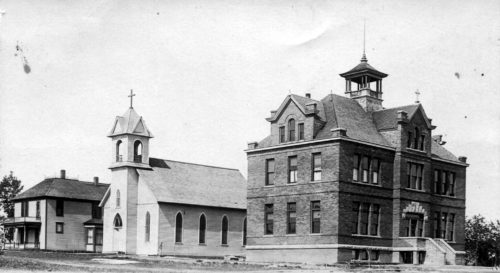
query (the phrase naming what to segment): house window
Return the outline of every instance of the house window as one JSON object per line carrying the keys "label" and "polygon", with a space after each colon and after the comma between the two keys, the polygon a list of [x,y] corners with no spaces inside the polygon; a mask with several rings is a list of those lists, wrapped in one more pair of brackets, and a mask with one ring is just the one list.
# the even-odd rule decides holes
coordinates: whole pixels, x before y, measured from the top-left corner
{"label": "house window", "polygon": [[134,159],[133,157],[134,162],[138,163],[142,163],[142,151],[143,147],[141,141],[137,140],[134,143]]}
{"label": "house window", "polygon": [[120,208],[121,199],[119,198],[121,198],[120,194],[120,190],[117,190],[116,193],[116,208]]}
{"label": "house window", "polygon": [[439,194],[440,194],[440,186],[441,182],[440,177],[441,179],[440,171],[438,170],[434,170],[434,193]]}
{"label": "house window", "polygon": [[176,220],[175,237],[175,243],[182,243],[182,234],[183,222],[183,218],[181,212],[178,212],[176,216]]}
{"label": "house window", "polygon": [[273,213],[273,204],[266,204],[265,207],[265,213],[264,217],[265,225],[264,232],[266,235],[270,235],[273,234],[273,224],[274,220]]}
{"label": "house window", "polygon": [[304,140],[304,123],[299,123],[298,126],[298,136],[299,140]]}
{"label": "house window", "polygon": [[378,235],[379,221],[379,217],[380,205],[376,204],[372,204],[371,206],[370,217],[370,235],[374,235],[374,236]]}
{"label": "house window", "polygon": [[60,222],[56,222],[56,233],[61,234],[65,233],[64,232],[64,223]]}
{"label": "house window", "polygon": [[101,228],[96,228],[95,231],[95,244],[98,245],[102,245],[103,243],[103,229]]}
{"label": "house window", "polygon": [[352,219],[353,227],[352,232],[353,234],[366,235],[379,236],[380,209],[380,204],[374,204],[357,202],[353,202],[353,210]]}
{"label": "house window", "polygon": [[247,219],[245,216],[243,226],[243,236],[242,241],[243,239],[242,245],[245,246],[246,246],[247,242]]}
{"label": "house window", "polygon": [[36,201],[36,218],[40,218],[40,201]]}
{"label": "house window", "polygon": [[448,172],[444,171],[442,171],[441,174],[441,194],[443,195],[447,195],[448,189],[448,183],[447,176]]}
{"label": "house window", "polygon": [[288,158],[288,168],[289,172],[288,179],[288,183],[296,183],[297,181],[297,158],[296,156],[292,156]]}
{"label": "house window", "polygon": [[359,172],[360,160],[360,156],[356,154],[354,155],[353,164],[353,181],[358,181],[359,179]]}
{"label": "house window", "polygon": [[199,221],[199,244],[205,244],[206,228],[206,218],[204,214],[201,214]]}
{"label": "house window", "polygon": [[407,188],[413,189],[422,190],[423,178],[423,165],[409,162],[407,164]]}
{"label": "house window", "polygon": [[284,143],[286,141],[285,138],[285,128],[286,127],[282,126],[280,127],[279,128],[279,141],[280,143]]}
{"label": "house window", "polygon": [[313,170],[312,179],[314,181],[320,181],[322,178],[322,166],[321,153],[315,153],[317,154],[313,154],[312,166]]}
{"label": "house window", "polygon": [[88,228],[87,231],[87,244],[90,245],[94,244],[94,228]]}
{"label": "house window", "polygon": [[425,135],[421,135],[420,138],[420,150],[424,151],[425,149]]}
{"label": "house window", "polygon": [[312,201],[311,204],[311,233],[320,233],[321,213],[320,201]]}
{"label": "house window", "polygon": [[222,219],[221,238],[221,244],[223,245],[227,245],[228,243],[228,218],[225,216],[224,215]]}
{"label": "house window", "polygon": [[122,150],[121,152],[122,142],[121,140],[118,140],[116,144],[116,162],[121,162],[123,161]]}
{"label": "house window", "polygon": [[434,238],[440,238],[440,213],[438,212],[434,212]]}
{"label": "house window", "polygon": [[267,159],[266,162],[266,176],[265,185],[274,185],[275,169],[275,163],[274,159]]}
{"label": "house window", "polygon": [[451,213],[449,215],[448,225],[448,229],[447,236],[448,234],[447,240],[452,241],[454,241],[454,230],[455,214]]}
{"label": "house window", "polygon": [[102,208],[100,207],[98,202],[93,202],[92,205],[92,209],[91,214],[93,219],[102,219]]}
{"label": "house window", "polygon": [[408,237],[422,237],[423,235],[423,223],[424,219],[423,214],[411,213],[406,213],[404,221],[405,223],[405,236]]}
{"label": "house window", "polygon": [[149,242],[150,240],[150,214],[151,213],[147,212],[145,218],[145,242]]}
{"label": "house window", "polygon": [[412,146],[413,139],[412,138],[412,132],[408,132],[407,144],[407,148],[411,148]]}
{"label": "house window", "polygon": [[289,141],[295,141],[295,121],[294,119],[290,119],[288,122],[288,137]]}
{"label": "house window", "polygon": [[29,215],[29,201],[22,201],[21,204],[21,217],[28,217]]}
{"label": "house window", "polygon": [[373,160],[372,158],[371,171],[371,183],[376,184],[380,183],[379,182],[379,176],[380,162],[379,160],[374,158]]}
{"label": "house window", "polygon": [[288,203],[287,206],[287,234],[295,234],[296,232],[296,203],[294,202],[292,203]]}
{"label": "house window", "polygon": [[444,195],[455,196],[456,174],[453,172],[446,171],[440,170],[434,170],[434,193]]}
{"label": "house window", "polygon": [[118,214],[116,214],[114,219],[113,224],[115,228],[121,228],[122,226],[122,220],[120,215]]}
{"label": "house window", "polygon": [[371,250],[370,253],[370,258],[372,261],[376,261],[379,260],[379,250]]}
{"label": "house window", "polygon": [[363,203],[361,204],[360,219],[360,234],[364,235],[368,235],[369,219],[370,208],[370,204],[368,203]]}
{"label": "house window", "polygon": [[413,147],[414,149],[418,149],[419,147],[419,129],[417,128],[415,128],[415,132],[414,141]]}
{"label": "house window", "polygon": [[362,167],[362,182],[368,183],[369,175],[369,158],[365,156],[362,157],[362,163],[361,161]]}
{"label": "house window", "polygon": [[449,172],[448,175],[449,190],[448,193],[451,196],[455,196],[455,173],[453,172]]}
{"label": "house window", "polygon": [[447,238],[446,236],[447,220],[448,220],[447,218],[448,214],[443,212],[441,214],[441,221],[440,225],[441,231],[440,238],[446,239]]}
{"label": "house window", "polygon": [[56,216],[64,216],[64,200],[58,199],[56,201]]}
{"label": "house window", "polygon": [[353,212],[352,223],[353,227],[352,234],[359,234],[359,228],[360,210],[360,202],[353,202]]}

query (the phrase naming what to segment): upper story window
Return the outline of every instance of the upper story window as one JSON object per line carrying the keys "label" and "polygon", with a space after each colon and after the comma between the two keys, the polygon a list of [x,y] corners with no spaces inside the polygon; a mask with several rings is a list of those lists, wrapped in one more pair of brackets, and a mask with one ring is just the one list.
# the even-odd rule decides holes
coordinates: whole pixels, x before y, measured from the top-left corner
{"label": "upper story window", "polygon": [[21,217],[28,217],[29,215],[29,201],[22,201],[21,204]]}
{"label": "upper story window", "polygon": [[299,123],[298,126],[298,140],[304,140],[304,123]]}
{"label": "upper story window", "polygon": [[455,196],[455,192],[456,176],[455,172],[440,170],[435,169],[437,170],[434,170],[434,193],[442,195]]}
{"label": "upper story window", "polygon": [[321,232],[320,228],[321,224],[321,208],[320,201],[312,201],[311,204],[311,233],[319,233]]}
{"label": "upper story window", "polygon": [[288,158],[288,183],[296,183],[297,181],[297,156],[292,156]]}
{"label": "upper story window", "polygon": [[423,188],[423,172],[424,166],[421,164],[414,163],[412,162],[408,162],[407,165],[407,185],[406,187],[411,189],[422,190]]}
{"label": "upper story window", "polygon": [[265,185],[274,185],[275,169],[275,160],[273,159],[267,159],[266,162],[266,170]]}
{"label": "upper story window", "polygon": [[123,161],[122,146],[123,146],[122,144],[122,140],[118,140],[116,143],[116,162],[121,162]]}
{"label": "upper story window", "polygon": [[36,201],[36,218],[40,218],[40,201]]}
{"label": "upper story window", "polygon": [[425,134],[422,132],[416,127],[414,130],[414,132],[410,131],[408,132],[407,147],[408,148],[416,149],[419,150],[424,151],[425,149]]}
{"label": "upper story window", "polygon": [[142,151],[143,147],[141,141],[137,140],[134,143],[134,162],[138,163],[142,163]]}
{"label": "upper story window", "polygon": [[355,154],[353,158],[353,181],[368,183],[376,184],[380,184],[380,173],[381,163],[379,159],[366,156],[358,155],[360,154]]}
{"label": "upper story window", "polygon": [[56,216],[64,216],[64,200],[60,199],[57,199],[56,202]]}
{"label": "upper story window", "polygon": [[320,181],[322,178],[322,166],[321,153],[316,153],[312,155],[312,180],[315,181]]}
{"label": "upper story window", "polygon": [[92,218],[97,219],[102,219],[102,208],[100,207],[98,202],[93,202],[92,205],[92,210],[91,212]]}
{"label": "upper story window", "polygon": [[296,136],[295,121],[294,119],[290,119],[288,122],[288,137],[289,141],[295,141]]}
{"label": "upper story window", "polygon": [[284,143],[286,141],[285,136],[285,126],[281,126],[280,128],[279,126],[279,141],[280,143]]}
{"label": "upper story window", "polygon": [[411,148],[412,147],[413,139],[413,135],[411,131],[409,131],[407,135],[407,148]]}
{"label": "upper story window", "polygon": [[264,213],[264,234],[269,235],[273,234],[273,226],[274,222],[273,211],[273,204],[265,204]]}
{"label": "upper story window", "polygon": [[419,129],[417,128],[415,128],[415,130],[414,143],[412,148],[417,149],[419,148]]}
{"label": "upper story window", "polygon": [[120,206],[121,201],[120,190],[117,190],[116,193],[116,208],[119,208]]}

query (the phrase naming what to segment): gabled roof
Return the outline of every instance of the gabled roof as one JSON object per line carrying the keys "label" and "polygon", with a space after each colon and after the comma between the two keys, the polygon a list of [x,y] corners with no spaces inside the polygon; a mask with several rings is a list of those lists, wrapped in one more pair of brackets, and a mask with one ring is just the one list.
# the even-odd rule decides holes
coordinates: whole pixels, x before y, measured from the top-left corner
{"label": "gabled roof", "polygon": [[31,188],[16,196],[13,200],[19,200],[35,198],[48,197],[72,199],[95,201],[100,201],[110,184],[98,183],[97,185],[93,182],[85,182],[71,179],[51,178],[44,180]]}
{"label": "gabled roof", "polygon": [[188,204],[193,205],[219,207],[239,209],[246,209],[246,181],[237,169],[233,169],[188,163],[162,159],[150,158],[150,165],[153,170],[146,170],[138,169],[139,179],[147,184],[151,191],[155,196],[158,202]]}
{"label": "gabled roof", "polygon": [[408,115],[408,119],[411,119],[419,107],[419,104],[412,104],[410,105],[402,106],[391,108],[376,111],[372,113],[373,119],[376,125],[378,130],[393,129],[397,128],[397,111],[405,111]]}
{"label": "gabled roof", "polygon": [[141,116],[139,116],[133,108],[128,108],[126,112],[121,116],[117,116],[111,131],[107,136],[113,136],[125,134],[130,134],[144,136],[149,137],[153,137],[152,133],[148,129],[144,121]]}
{"label": "gabled roof", "polygon": [[309,114],[310,114],[307,110],[307,105],[315,103],[317,106],[317,113],[319,117],[321,120],[325,120],[324,111],[321,110],[323,110],[323,106],[319,101],[293,94],[289,94],[285,99],[280,106],[274,115],[267,119],[269,121],[273,121],[279,118],[282,113],[291,102],[295,103],[295,104],[304,115]]}

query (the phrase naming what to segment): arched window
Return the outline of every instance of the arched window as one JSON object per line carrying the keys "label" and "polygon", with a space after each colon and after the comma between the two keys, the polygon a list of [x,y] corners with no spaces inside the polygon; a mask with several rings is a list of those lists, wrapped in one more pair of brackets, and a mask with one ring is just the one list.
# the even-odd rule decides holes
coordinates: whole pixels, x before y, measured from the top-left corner
{"label": "arched window", "polygon": [[145,241],[148,242],[150,241],[150,214],[151,213],[147,212],[145,218]]}
{"label": "arched window", "polygon": [[123,161],[123,157],[121,149],[122,147],[122,141],[120,140],[119,139],[116,143],[116,162],[119,162]]}
{"label": "arched window", "polygon": [[228,241],[228,220],[226,216],[223,216],[222,221],[222,225],[221,244],[223,245],[227,245]]}
{"label": "arched window", "polygon": [[116,193],[116,207],[119,208],[120,206],[121,199],[120,196],[120,190],[117,190]]}
{"label": "arched window", "polygon": [[120,215],[118,214],[116,214],[114,219],[113,224],[115,228],[121,228],[122,226],[122,220]]}
{"label": "arched window", "polygon": [[288,137],[289,141],[295,141],[295,121],[294,119],[290,119],[288,122],[288,133],[289,131]]}
{"label": "arched window", "polygon": [[243,246],[246,246],[247,242],[247,219],[245,216],[243,224]]}
{"label": "arched window", "polygon": [[415,128],[414,144],[413,147],[415,149],[419,149],[419,137],[420,139],[419,129],[417,128]]}
{"label": "arched window", "polygon": [[206,226],[206,218],[204,214],[203,213],[200,217],[199,222],[199,244],[205,244]]}
{"label": "arched window", "polygon": [[142,149],[143,147],[141,141],[137,140],[134,143],[134,162],[141,163],[142,163]]}
{"label": "arched window", "polygon": [[182,234],[183,222],[183,218],[181,212],[178,212],[176,216],[176,220],[175,237],[175,242],[178,243],[182,243]]}

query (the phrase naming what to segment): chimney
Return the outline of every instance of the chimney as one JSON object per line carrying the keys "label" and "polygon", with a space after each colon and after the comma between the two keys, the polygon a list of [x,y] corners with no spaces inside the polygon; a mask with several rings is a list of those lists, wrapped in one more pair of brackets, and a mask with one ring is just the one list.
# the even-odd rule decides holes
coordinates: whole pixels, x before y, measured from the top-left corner
{"label": "chimney", "polygon": [[335,137],[346,137],[347,135],[347,130],[344,128],[334,128],[330,130],[332,132],[332,136]]}
{"label": "chimney", "polygon": [[458,159],[460,162],[466,163],[467,161],[467,157],[463,156],[459,156]]}
{"label": "chimney", "polygon": [[254,142],[256,141],[253,142],[249,142],[248,145],[248,149],[256,149],[258,146],[258,142]]}
{"label": "chimney", "polygon": [[61,179],[65,179],[66,177],[66,172],[63,168],[60,172],[60,177]]}
{"label": "chimney", "polygon": [[94,177],[94,184],[97,185],[99,184],[99,177],[95,176],[97,177]]}
{"label": "chimney", "polygon": [[307,98],[311,98],[311,94],[310,93],[306,93],[305,96]]}
{"label": "chimney", "polygon": [[408,116],[407,112],[403,111],[404,110],[401,110],[397,111],[397,122],[400,123],[404,123],[408,121]]}

